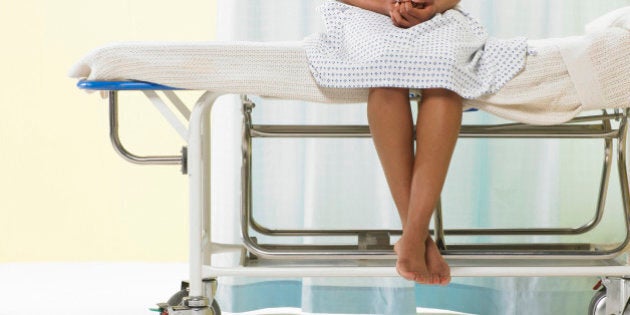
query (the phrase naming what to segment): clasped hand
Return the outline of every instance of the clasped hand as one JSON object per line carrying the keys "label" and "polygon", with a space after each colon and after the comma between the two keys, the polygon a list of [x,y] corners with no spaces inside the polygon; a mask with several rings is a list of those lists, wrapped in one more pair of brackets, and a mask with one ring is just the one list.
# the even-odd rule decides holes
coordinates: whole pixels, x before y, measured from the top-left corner
{"label": "clasped hand", "polygon": [[390,0],[389,15],[391,18],[394,25],[403,28],[408,28],[417,25],[433,18],[437,12],[435,4],[435,0]]}

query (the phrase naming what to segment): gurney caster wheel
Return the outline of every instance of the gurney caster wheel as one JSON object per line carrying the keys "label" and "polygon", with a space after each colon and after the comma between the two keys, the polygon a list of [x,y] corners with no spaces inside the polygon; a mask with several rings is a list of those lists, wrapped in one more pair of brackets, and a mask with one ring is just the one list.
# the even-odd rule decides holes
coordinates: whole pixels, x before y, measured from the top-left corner
{"label": "gurney caster wheel", "polygon": [[605,314],[606,308],[606,289],[602,288],[595,294],[590,303],[588,313],[590,315],[607,315]]}
{"label": "gurney caster wheel", "polygon": [[[606,315],[606,309],[607,291],[604,287],[595,294],[591,301],[589,306],[588,315]],[[630,314],[628,307],[626,309],[623,313],[623,315],[627,315]]]}
{"label": "gurney caster wheel", "polygon": [[[183,301],[185,297],[188,297],[188,285],[186,282],[182,282],[182,289],[171,296],[168,301],[167,304],[171,306],[183,306]],[[210,310],[211,310],[213,315],[221,315],[221,311],[217,301],[214,298],[210,306]]]}

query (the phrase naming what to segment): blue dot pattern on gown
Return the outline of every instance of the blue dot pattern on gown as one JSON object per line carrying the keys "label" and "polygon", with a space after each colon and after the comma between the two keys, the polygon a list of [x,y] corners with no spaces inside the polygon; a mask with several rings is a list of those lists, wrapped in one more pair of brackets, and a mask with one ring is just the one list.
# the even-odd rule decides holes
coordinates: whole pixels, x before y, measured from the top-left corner
{"label": "blue dot pattern on gown", "polygon": [[527,38],[500,39],[490,38],[482,25],[459,7],[437,15],[430,20],[407,29],[399,28],[393,25],[389,17],[335,1],[327,1],[320,8],[324,21],[324,32],[312,35],[305,39],[305,48],[313,76],[320,86],[334,88],[398,87],[419,89],[430,88],[445,88],[456,92],[464,98],[471,99],[497,91],[523,69],[527,51]]}

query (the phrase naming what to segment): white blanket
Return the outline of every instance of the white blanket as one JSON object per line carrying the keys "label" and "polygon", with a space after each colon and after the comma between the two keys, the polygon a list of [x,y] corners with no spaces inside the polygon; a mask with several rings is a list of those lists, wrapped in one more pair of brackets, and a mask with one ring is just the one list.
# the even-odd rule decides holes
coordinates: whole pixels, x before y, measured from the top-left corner
{"label": "white blanket", "polygon": [[[253,94],[268,97],[330,103],[347,103],[364,102],[367,98],[367,89],[345,89],[323,88],[317,85],[311,74],[302,42],[273,42],[269,43],[251,42],[160,43],[132,42],[111,44],[92,51],[74,65],[69,74],[72,78],[83,78],[91,80],[142,80],[180,88],[206,90],[238,94]],[[582,36],[528,42],[535,54],[527,57],[525,69],[497,93],[466,101],[466,107],[474,107],[511,120],[533,124],[556,124],[569,120],[584,110],[630,107],[630,26],[624,18],[630,15],[630,6],[605,16],[590,24],[591,33]]]}

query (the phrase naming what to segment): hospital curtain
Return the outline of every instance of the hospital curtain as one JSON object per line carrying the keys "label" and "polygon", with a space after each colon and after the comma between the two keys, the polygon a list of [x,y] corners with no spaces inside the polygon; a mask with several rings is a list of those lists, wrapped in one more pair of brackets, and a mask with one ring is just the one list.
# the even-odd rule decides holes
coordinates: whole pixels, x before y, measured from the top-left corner
{"label": "hospital curtain", "polygon": [[[536,140],[461,140],[457,147],[442,198],[446,228],[488,228],[577,226],[591,219],[595,207],[602,157],[602,143],[595,141]],[[308,313],[415,314],[415,306],[446,309],[475,314],[584,314],[592,295],[591,288],[597,278],[455,278],[450,286],[443,288],[416,286],[399,279],[373,279],[366,281],[347,279],[291,279],[272,281],[231,278],[221,281],[219,299],[226,311],[236,312],[275,306],[297,307]],[[370,139],[275,139],[255,141],[253,169],[254,210],[258,220],[266,226],[281,228],[367,228],[394,229],[401,227]],[[462,5],[485,25],[492,36],[502,37],[525,36],[533,39],[576,35],[581,33],[585,23],[610,10],[630,4],[628,0],[595,1],[581,0],[463,0]],[[322,29],[317,9],[322,0],[284,0],[264,1],[218,0],[218,40],[295,41]],[[225,209],[213,214],[213,240],[238,243],[240,183],[240,110],[236,96],[222,99],[215,112],[213,149],[213,209]],[[254,109],[253,120],[258,124],[367,124],[365,105],[326,105],[253,98],[260,106]],[[590,241],[615,241],[620,228],[618,216],[604,222],[604,231],[584,236]],[[488,113],[465,113],[464,122],[469,124],[502,122]],[[608,213],[621,213],[618,184],[613,180],[607,209]],[[446,239],[455,242],[491,242],[495,239],[478,238]],[[535,237],[525,240],[531,242],[566,239]],[[296,239],[288,242],[311,242],[315,240]]]}

